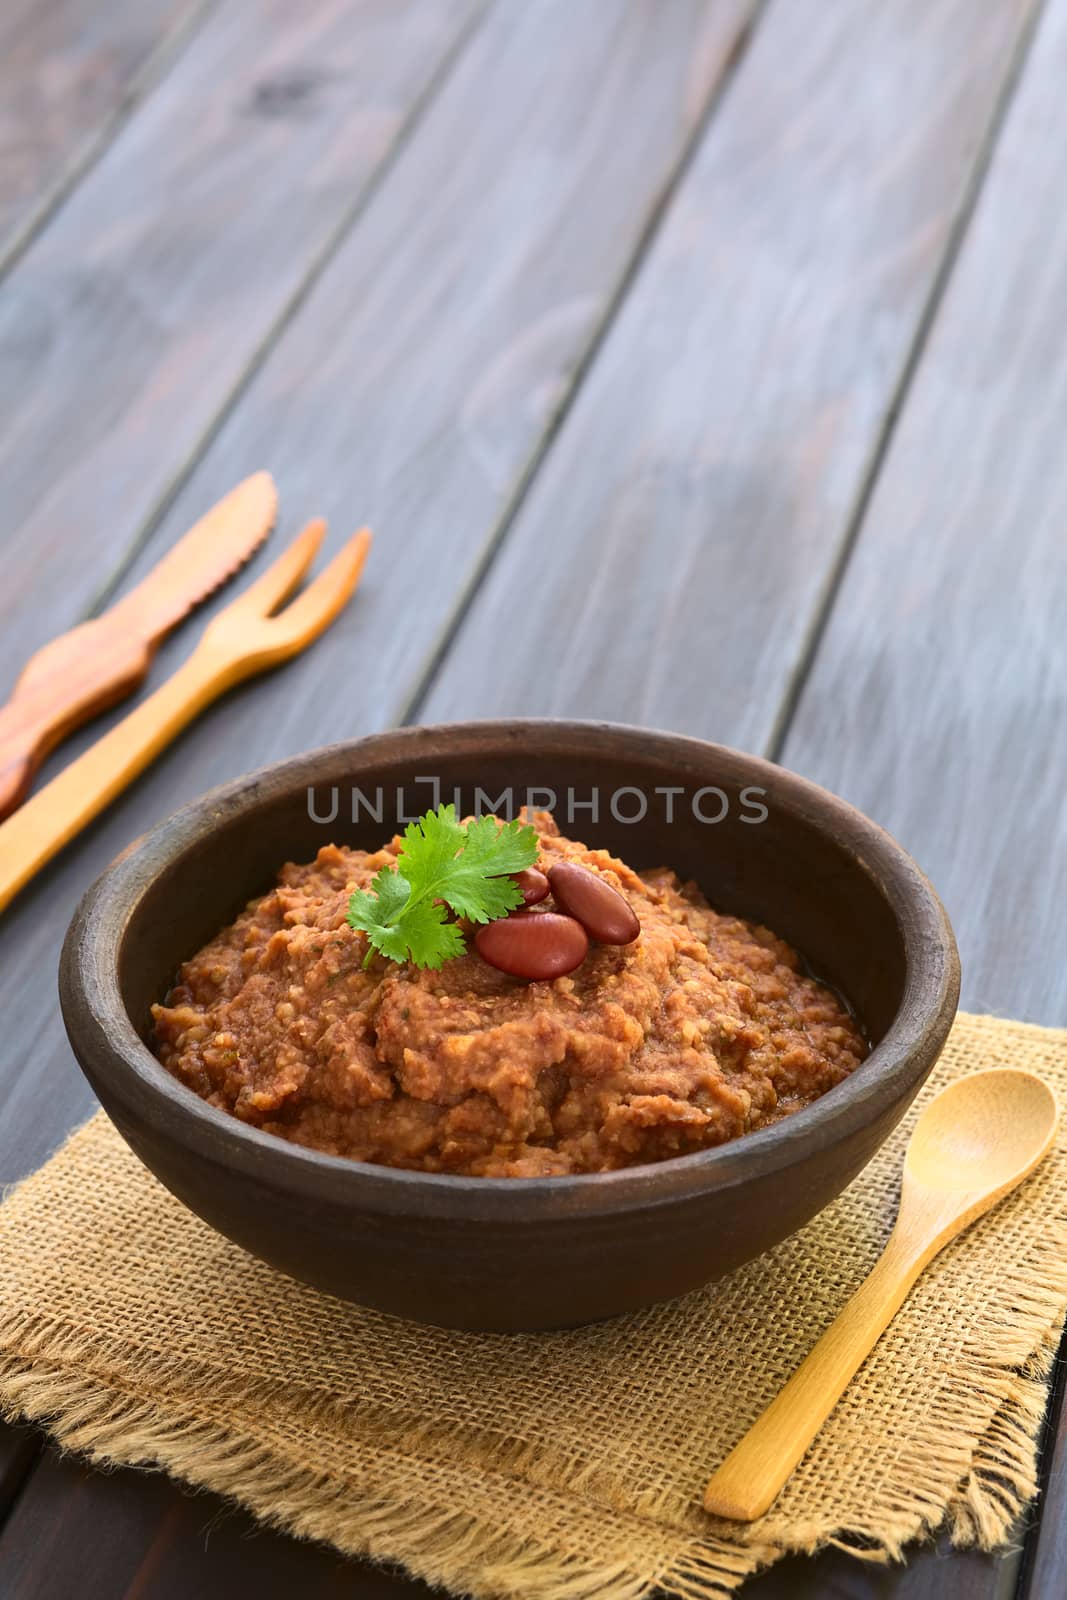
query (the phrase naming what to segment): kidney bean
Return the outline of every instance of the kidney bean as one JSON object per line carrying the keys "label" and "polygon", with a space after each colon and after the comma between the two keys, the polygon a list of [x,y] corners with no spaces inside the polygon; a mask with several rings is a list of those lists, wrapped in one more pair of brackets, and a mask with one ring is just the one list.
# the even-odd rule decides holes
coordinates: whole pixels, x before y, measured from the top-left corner
{"label": "kidney bean", "polygon": [[513,976],[531,981],[551,980],[570,972],[580,965],[588,951],[588,937],[580,922],[569,916],[558,913],[518,910],[509,916],[479,927],[475,934],[475,945],[482,958],[491,965]]}
{"label": "kidney bean", "polygon": [[562,862],[551,868],[548,875],[551,888],[557,907],[562,911],[579,920],[590,937],[601,943],[615,945],[630,944],[640,933],[640,921],[624,896],[597,874],[575,862]]}
{"label": "kidney bean", "polygon": [[549,882],[545,874],[535,868],[526,868],[513,875],[522,894],[524,906],[534,905],[545,899],[549,893]]}

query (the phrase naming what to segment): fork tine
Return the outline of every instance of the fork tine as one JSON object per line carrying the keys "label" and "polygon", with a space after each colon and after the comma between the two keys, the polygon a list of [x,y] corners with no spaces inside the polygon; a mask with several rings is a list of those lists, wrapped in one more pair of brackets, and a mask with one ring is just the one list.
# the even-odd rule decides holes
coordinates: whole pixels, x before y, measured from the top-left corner
{"label": "fork tine", "polygon": [[278,630],[276,643],[285,645],[294,652],[301,650],[327,628],[340,612],[357,587],[372,540],[371,529],[364,527],[357,532],[323,571],[297,598],[270,620],[271,630]]}
{"label": "fork tine", "polygon": [[243,613],[265,618],[291,594],[309,569],[320,546],[326,530],[326,520],[319,518],[309,522],[293,542],[279,557],[229,608],[232,613]]}

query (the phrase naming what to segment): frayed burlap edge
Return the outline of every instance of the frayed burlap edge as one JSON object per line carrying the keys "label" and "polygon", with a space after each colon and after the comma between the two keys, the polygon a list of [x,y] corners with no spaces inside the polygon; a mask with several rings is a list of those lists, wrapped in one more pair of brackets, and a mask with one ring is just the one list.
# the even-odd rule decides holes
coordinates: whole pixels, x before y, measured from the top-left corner
{"label": "frayed burlap edge", "polygon": [[[458,1512],[446,1489],[471,1471],[468,1440],[450,1440],[415,1417],[366,1418],[351,1434],[352,1455],[327,1473],[319,1463],[294,1460],[287,1439],[268,1414],[241,1403],[263,1398],[206,1367],[202,1394],[186,1363],[183,1383],[173,1360],[154,1361],[148,1386],[131,1348],[101,1349],[90,1328],[67,1319],[12,1309],[0,1319],[0,1413],[46,1424],[61,1446],[102,1465],[156,1468],[243,1505],[267,1525],[381,1561],[401,1563],[418,1576],[482,1600],[640,1600],[661,1589],[681,1600],[706,1600],[734,1591],[749,1574],[784,1555],[835,1546],[870,1562],[899,1560],[906,1546],[944,1527],[953,1544],[988,1550],[1005,1544],[1037,1489],[1036,1456],[1059,1326],[1067,1300],[1067,1218],[1056,1205],[1025,1252],[997,1263],[996,1293],[972,1308],[963,1338],[924,1409],[924,1424],[895,1451],[877,1436],[878,1417],[871,1415],[872,1443],[885,1450],[884,1473],[849,1524],[805,1504],[810,1487],[795,1479],[776,1509],[749,1527],[706,1519],[696,1510],[702,1485],[694,1482],[691,1512],[645,1492],[638,1503],[605,1465],[586,1462],[568,1486],[553,1493],[553,1463],[501,1435],[476,1464],[489,1481],[481,1512]],[[610,1530],[619,1561],[585,1559],[522,1516],[525,1502],[546,1493],[559,1526],[573,1530],[596,1519]],[[393,1470],[407,1457],[448,1463],[431,1491],[404,1492]],[[1062,1033],[997,1021],[1005,1052],[1017,1030],[1025,1042],[1044,1034],[1062,1051]],[[332,1401],[320,1390],[312,1398],[313,1416]],[[965,1234],[949,1251],[974,1247]],[[650,1531],[662,1535],[652,1561]]]}
{"label": "frayed burlap edge", "polygon": [[236,1430],[174,1408],[164,1419],[157,1402],[107,1386],[80,1372],[7,1357],[0,1359],[0,1415],[43,1424],[60,1447],[103,1467],[155,1467],[195,1489],[206,1488],[246,1508],[261,1522],[280,1531],[326,1543],[349,1555],[400,1565],[430,1583],[483,1600],[639,1600],[660,1589],[695,1600],[731,1593],[748,1575],[783,1552],[744,1548],[713,1537],[697,1542],[676,1567],[657,1576],[638,1571],[629,1563],[589,1566],[527,1533],[507,1528],[504,1516],[494,1528],[468,1514],[420,1500],[398,1501],[380,1493],[354,1496],[352,1483],[308,1470]]}
{"label": "frayed burlap edge", "polygon": [[[0,1358],[0,1412],[46,1425],[59,1445],[100,1465],[160,1468],[195,1489],[209,1488],[281,1531],[331,1544],[345,1554],[402,1564],[424,1580],[485,1600],[642,1600],[659,1590],[683,1600],[705,1600],[733,1592],[750,1574],[790,1553],[812,1554],[830,1545],[872,1563],[900,1559],[906,1546],[946,1526],[952,1544],[990,1550],[1004,1544],[1036,1489],[1036,1449],[1067,1286],[1067,1225],[1054,1230],[1011,1285],[1012,1321],[987,1313],[976,1320],[968,1355],[981,1351],[981,1363],[947,1376],[931,1426],[897,1466],[898,1491],[889,1485],[866,1526],[839,1528],[789,1519],[788,1538],[774,1530],[772,1516],[749,1528],[710,1522],[707,1535],[683,1537],[677,1558],[654,1574],[625,1563],[589,1566],[501,1520],[494,1527],[454,1508],[392,1498],[299,1466],[260,1441],[173,1404],[168,1418],[160,1415],[158,1389],[154,1401],[94,1373],[94,1342],[74,1329],[51,1330],[62,1361],[49,1364],[39,1323],[28,1338],[35,1354]],[[940,1457],[922,1453],[945,1448],[945,1426],[950,1418],[962,1441],[972,1438],[974,1424],[985,1424],[969,1463],[946,1500]],[[25,1319],[12,1314],[0,1322],[0,1345],[17,1351],[29,1332]],[[519,1477],[521,1462],[500,1462],[501,1469]],[[1027,1338],[1034,1342],[1027,1356],[1019,1357]]]}

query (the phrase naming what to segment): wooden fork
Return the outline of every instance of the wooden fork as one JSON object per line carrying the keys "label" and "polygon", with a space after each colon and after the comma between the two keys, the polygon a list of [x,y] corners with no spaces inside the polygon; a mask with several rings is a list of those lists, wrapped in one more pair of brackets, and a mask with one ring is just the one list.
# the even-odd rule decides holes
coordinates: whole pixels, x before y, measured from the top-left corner
{"label": "wooden fork", "polygon": [[208,705],[239,682],[294,657],[323,632],[336,617],[357,587],[372,537],[368,528],[360,530],[315,580],[283,610],[272,615],[304,577],[320,545],[326,524],[320,519],[308,524],[288,549],[240,597],[212,620],[190,658],[157,690],[0,825],[0,912],[27,882],[119,794]]}

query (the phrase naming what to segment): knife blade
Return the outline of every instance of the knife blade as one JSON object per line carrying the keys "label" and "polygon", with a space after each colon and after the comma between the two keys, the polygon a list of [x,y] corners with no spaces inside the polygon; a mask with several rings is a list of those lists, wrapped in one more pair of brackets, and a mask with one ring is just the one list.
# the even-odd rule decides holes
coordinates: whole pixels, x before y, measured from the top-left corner
{"label": "knife blade", "polygon": [[43,758],[71,731],[139,686],[163,637],[196,606],[237,571],[269,534],[277,512],[277,493],[269,472],[258,472],[244,480],[200,518],[133,590],[102,614],[64,633],[36,652],[23,669],[6,704],[0,710],[0,819],[7,815],[22,801]]}
{"label": "knife blade", "polygon": [[146,640],[161,640],[165,633],[240,569],[273,528],[277,510],[277,491],[271,475],[263,470],[248,477],[216,503],[170,549],[135,588],[104,615],[119,616]]}

